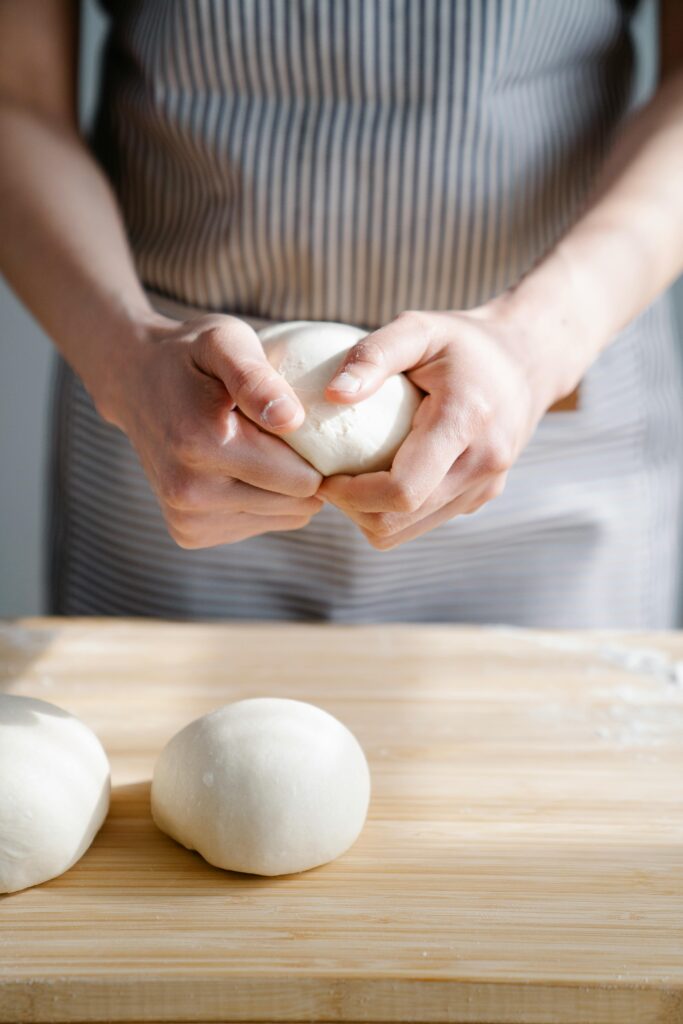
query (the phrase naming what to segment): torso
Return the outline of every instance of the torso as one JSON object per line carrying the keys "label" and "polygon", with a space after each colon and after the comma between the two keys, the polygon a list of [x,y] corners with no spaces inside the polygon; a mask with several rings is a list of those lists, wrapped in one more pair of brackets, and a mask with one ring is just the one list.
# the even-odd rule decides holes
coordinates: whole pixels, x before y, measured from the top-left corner
{"label": "torso", "polygon": [[613,0],[386,0],[286,0],[143,0],[127,3],[108,3],[113,18],[96,143],[117,190],[142,278],[153,290],[198,306],[276,319],[327,319],[375,326],[406,308],[469,308],[520,277],[572,221],[631,96],[632,64],[626,7]]}
{"label": "torso", "polygon": [[[209,308],[269,319],[330,319],[375,327],[403,308],[470,307],[489,297],[525,272],[574,218],[629,103],[632,67],[625,5],[610,0],[319,0],[110,0],[115,27],[108,53],[96,146],[117,190],[140,274],[147,287],[180,302],[178,316]],[[142,470],[124,435],[100,421],[83,387],[63,369],[55,405],[55,461],[53,478],[52,611],[70,614],[128,614],[194,618],[319,618],[337,621],[395,620],[505,622],[521,625],[660,627],[675,623],[680,537],[683,413],[675,340],[663,301],[626,330],[586,375],[578,411],[546,416],[512,473],[504,495],[472,517],[461,517],[392,552],[375,552],[347,518],[328,506],[302,531],[272,534],[208,551],[182,551],[172,543]]]}

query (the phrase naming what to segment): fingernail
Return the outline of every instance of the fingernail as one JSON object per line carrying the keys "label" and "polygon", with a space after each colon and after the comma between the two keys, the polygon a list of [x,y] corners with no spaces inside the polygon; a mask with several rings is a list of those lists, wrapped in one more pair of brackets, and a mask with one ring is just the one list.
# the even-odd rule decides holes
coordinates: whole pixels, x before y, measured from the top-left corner
{"label": "fingernail", "polygon": [[361,379],[355,375],[346,371],[343,371],[333,379],[329,386],[332,390],[345,393],[354,393],[360,390],[362,383]]}
{"label": "fingernail", "polygon": [[290,397],[285,395],[269,401],[264,408],[261,414],[263,421],[271,427],[283,427],[293,421],[298,411],[298,407]]}

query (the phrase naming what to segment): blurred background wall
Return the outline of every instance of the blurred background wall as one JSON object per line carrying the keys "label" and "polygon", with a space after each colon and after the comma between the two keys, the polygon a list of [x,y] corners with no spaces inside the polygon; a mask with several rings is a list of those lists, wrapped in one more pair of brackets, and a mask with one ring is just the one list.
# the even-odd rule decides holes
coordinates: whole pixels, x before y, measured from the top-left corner
{"label": "blurred background wall", "polygon": [[[45,503],[45,477],[51,360],[50,344],[40,328],[13,296],[5,284],[0,280],[0,616],[39,614],[44,611],[43,582],[43,534]],[[95,103],[101,45],[106,24],[94,0],[83,0],[82,80],[81,113],[83,123],[88,124]],[[635,25],[635,35],[639,53],[638,99],[648,96],[656,74],[657,0],[642,0]],[[680,333],[683,340],[683,284],[683,280],[674,287]]]}

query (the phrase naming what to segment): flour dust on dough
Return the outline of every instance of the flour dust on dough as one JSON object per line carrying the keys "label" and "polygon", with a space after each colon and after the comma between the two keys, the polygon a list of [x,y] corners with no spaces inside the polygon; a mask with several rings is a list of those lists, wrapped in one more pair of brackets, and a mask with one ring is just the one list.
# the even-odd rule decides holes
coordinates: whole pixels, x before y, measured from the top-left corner
{"label": "flour dust on dough", "polygon": [[302,426],[292,433],[281,437],[324,476],[367,473],[390,469],[394,455],[410,430],[414,415],[423,396],[419,389],[402,373],[390,377],[374,395],[350,406],[327,402],[324,392],[347,351],[368,333],[359,328],[331,322],[297,321],[270,326],[260,330],[259,335],[269,361],[292,387],[302,403],[307,416]]}

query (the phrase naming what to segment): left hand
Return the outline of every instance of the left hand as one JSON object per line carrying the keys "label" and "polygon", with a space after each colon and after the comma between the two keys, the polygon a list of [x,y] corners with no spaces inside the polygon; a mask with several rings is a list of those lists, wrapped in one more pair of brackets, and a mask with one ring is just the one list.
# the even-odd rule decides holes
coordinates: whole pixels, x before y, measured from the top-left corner
{"label": "left hand", "polygon": [[551,337],[540,338],[508,314],[505,300],[497,300],[470,312],[406,312],[359,342],[349,352],[326,392],[329,401],[348,404],[370,397],[389,376],[403,371],[426,394],[414,418],[411,432],[398,450],[390,470],[356,476],[341,475],[324,479],[318,493],[354,519],[373,547],[385,551],[428,531],[458,515],[473,512],[502,493],[509,470],[532,435],[542,415],[560,396],[570,393],[580,375],[571,365],[561,324]]}

